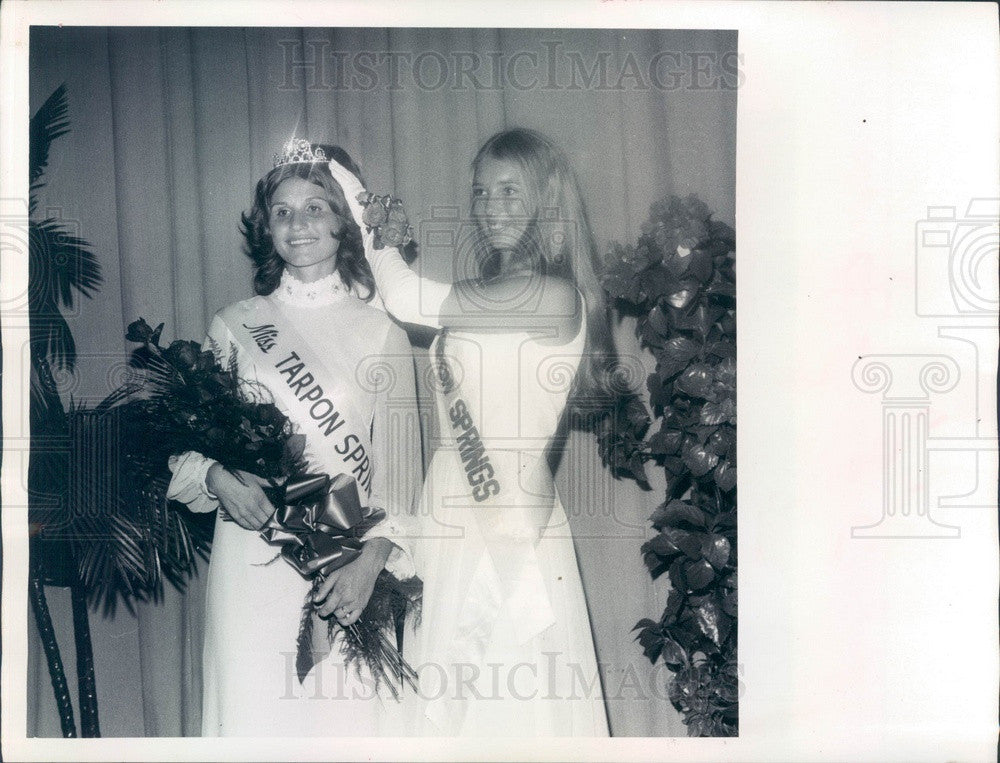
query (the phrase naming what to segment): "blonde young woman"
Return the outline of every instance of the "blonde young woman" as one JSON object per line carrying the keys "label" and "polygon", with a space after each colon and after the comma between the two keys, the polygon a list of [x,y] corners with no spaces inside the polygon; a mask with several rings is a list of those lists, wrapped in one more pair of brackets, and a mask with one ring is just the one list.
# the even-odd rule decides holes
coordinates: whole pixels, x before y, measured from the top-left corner
{"label": "blonde young woman", "polygon": [[[378,291],[388,309],[397,319],[441,329],[430,350],[436,373],[434,388],[441,436],[421,497],[422,536],[415,549],[425,587],[417,649],[411,655],[420,672],[422,708],[414,733],[465,736],[607,736],[608,729],[595,653],[572,537],[546,458],[567,405],[607,398],[607,371],[614,360],[604,299],[593,268],[594,247],[577,185],[567,160],[548,138],[532,130],[514,129],[493,136],[474,159],[471,210],[475,225],[476,277],[447,285],[424,279],[406,265],[395,249],[365,246]],[[350,203],[362,190],[347,173],[337,174]]]}

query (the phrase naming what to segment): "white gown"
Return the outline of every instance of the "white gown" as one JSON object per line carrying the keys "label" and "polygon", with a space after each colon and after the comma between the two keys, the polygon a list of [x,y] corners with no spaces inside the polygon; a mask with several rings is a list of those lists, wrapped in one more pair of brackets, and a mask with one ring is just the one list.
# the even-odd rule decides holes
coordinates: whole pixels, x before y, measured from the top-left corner
{"label": "white gown", "polygon": [[[376,695],[370,674],[346,668],[338,646],[299,684],[295,670],[296,641],[302,605],[310,585],[257,534],[220,518],[216,522],[207,586],[204,657],[203,736],[368,736],[395,732],[403,707],[389,696]],[[384,314],[344,291],[338,277],[307,286],[285,276],[275,294],[242,301],[221,311],[212,322],[207,342],[219,351],[224,365],[235,351],[240,379],[261,381],[265,385],[291,381],[263,367],[264,356],[246,352],[234,338],[231,328],[243,323],[255,325],[255,313],[265,300],[279,332],[292,329],[329,371],[323,392],[346,418],[361,422],[372,438],[364,443],[371,466],[369,504],[386,508],[388,518],[365,536],[390,538],[396,545],[385,567],[399,578],[415,574],[407,540],[406,522],[420,478],[420,446],[416,415],[412,355],[405,333]],[[204,476],[211,463],[194,452],[173,459],[170,495],[196,511],[210,511],[219,505],[204,488]],[[312,469],[333,475],[346,471],[344,458],[334,450],[342,439],[322,435],[311,422],[295,421],[298,430],[306,435],[306,457]],[[279,408],[289,411],[276,394]]]}
{"label": "white gown", "polygon": [[[448,332],[437,338],[431,352],[438,380],[434,383],[441,436],[425,483],[419,512],[421,535],[413,550],[424,585],[423,607],[414,656],[419,673],[422,705],[412,726],[414,734],[452,736],[608,736],[608,726],[589,617],[570,528],[547,469],[544,452],[555,433],[585,346],[585,318],[571,342],[550,344],[540,332]],[[385,307],[399,320],[441,328],[441,312],[452,287],[420,277],[405,264],[395,249],[366,251]]]}
{"label": "white gown", "polygon": [[[445,363],[457,386],[451,394],[444,393],[447,383],[434,385],[442,437],[426,480],[421,503],[422,538],[415,551],[424,581],[424,604],[414,657],[421,668],[421,697],[426,701],[419,733],[467,736],[608,736],[608,727],[588,612],[569,524],[559,497],[532,495],[533,472],[548,469],[543,453],[556,430],[585,344],[584,326],[568,345],[545,344],[528,333],[447,333],[436,338],[432,357]],[[460,398],[471,413],[500,493],[478,503],[473,492],[482,470],[478,449],[469,453],[469,432],[454,415]],[[525,531],[517,512],[525,507],[552,507],[540,536],[533,545],[534,556],[511,563],[519,552],[517,537]],[[497,509],[500,525],[482,521],[487,502]],[[484,541],[483,527],[494,533],[493,541]],[[494,539],[514,536],[513,543]]]}

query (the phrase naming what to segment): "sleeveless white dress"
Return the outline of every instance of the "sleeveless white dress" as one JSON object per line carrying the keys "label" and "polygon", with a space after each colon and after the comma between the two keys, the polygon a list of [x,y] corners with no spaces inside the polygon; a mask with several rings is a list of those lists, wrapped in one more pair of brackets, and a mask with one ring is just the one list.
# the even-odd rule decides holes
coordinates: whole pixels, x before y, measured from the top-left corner
{"label": "sleeveless white dress", "polygon": [[[205,643],[203,657],[203,736],[371,736],[399,728],[394,718],[403,708],[389,696],[376,695],[370,674],[346,667],[338,645],[299,685],[295,670],[296,641],[302,605],[310,585],[257,534],[220,517],[216,522],[207,583]],[[361,424],[363,444],[371,460],[370,504],[385,508],[388,518],[365,537],[387,537],[396,544],[386,568],[402,580],[414,574],[405,528],[419,482],[420,446],[416,426],[408,433],[391,424],[385,412],[410,406],[416,418],[412,355],[405,333],[380,311],[329,283],[317,294],[316,285],[303,285],[286,276],[274,294],[242,301],[221,311],[213,320],[206,345],[216,348],[224,365],[234,351],[240,379],[257,381],[270,388],[286,379],[263,365],[264,356],[247,352],[234,338],[233,329],[242,322],[253,326],[265,302],[279,332],[293,330],[330,372],[324,380],[324,393],[345,416]],[[173,475],[169,495],[197,511],[213,511],[219,504],[204,488],[204,476],[211,463],[194,452],[171,460]],[[343,439],[322,436],[311,422],[293,422],[306,437],[305,454],[312,470],[334,475],[345,471],[343,458],[334,449]],[[371,382],[380,373],[392,376],[391,390]],[[288,414],[278,394],[274,401]]]}
{"label": "sleeveless white dress", "polygon": [[537,470],[548,470],[544,452],[556,431],[585,343],[585,324],[568,344],[549,345],[528,332],[491,334],[450,331],[438,336],[431,350],[435,392],[441,435],[423,491],[420,514],[422,536],[414,551],[424,584],[424,603],[414,656],[420,674],[422,707],[416,733],[431,735],[485,736],[608,736],[608,726],[588,613],[569,524],[558,496],[536,494]]}

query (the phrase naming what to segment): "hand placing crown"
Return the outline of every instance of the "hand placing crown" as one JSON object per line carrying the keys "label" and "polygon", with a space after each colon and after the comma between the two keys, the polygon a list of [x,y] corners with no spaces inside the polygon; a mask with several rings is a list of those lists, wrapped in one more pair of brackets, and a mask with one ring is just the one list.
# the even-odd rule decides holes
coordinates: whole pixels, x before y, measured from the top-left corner
{"label": "hand placing crown", "polygon": [[328,163],[331,174],[344,192],[348,205],[357,224],[364,227],[371,236],[371,246],[376,250],[387,246],[403,248],[413,242],[413,231],[400,200],[389,195],[379,196],[368,192],[356,175],[331,157],[319,146],[315,146],[305,139],[292,137],[285,145],[281,154],[274,154],[274,168],[290,164],[319,162]]}
{"label": "hand placing crown", "polygon": [[402,201],[389,195],[379,196],[366,191],[358,194],[357,199],[364,209],[362,220],[369,231],[374,231],[374,247],[379,250],[385,246],[396,247],[405,247],[412,239],[412,229],[402,205]]}

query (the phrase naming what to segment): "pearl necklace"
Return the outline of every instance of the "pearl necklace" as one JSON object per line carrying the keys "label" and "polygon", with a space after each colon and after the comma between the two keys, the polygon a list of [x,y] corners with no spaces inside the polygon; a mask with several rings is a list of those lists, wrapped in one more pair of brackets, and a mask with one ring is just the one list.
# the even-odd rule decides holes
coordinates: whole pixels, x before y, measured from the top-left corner
{"label": "pearl necklace", "polygon": [[287,303],[311,306],[317,306],[330,304],[344,297],[346,293],[346,287],[337,271],[311,282],[303,282],[293,276],[289,271],[285,270],[282,274],[279,284],[274,293],[276,297]]}

